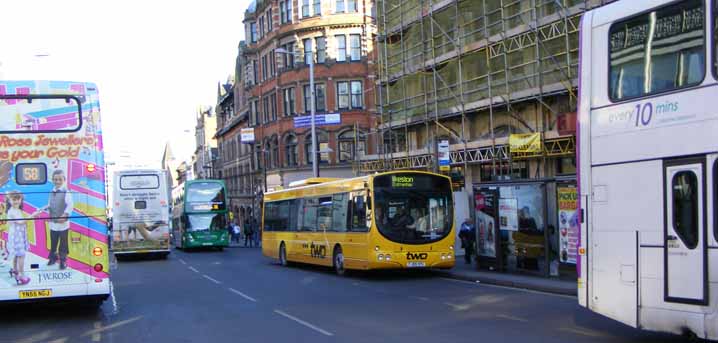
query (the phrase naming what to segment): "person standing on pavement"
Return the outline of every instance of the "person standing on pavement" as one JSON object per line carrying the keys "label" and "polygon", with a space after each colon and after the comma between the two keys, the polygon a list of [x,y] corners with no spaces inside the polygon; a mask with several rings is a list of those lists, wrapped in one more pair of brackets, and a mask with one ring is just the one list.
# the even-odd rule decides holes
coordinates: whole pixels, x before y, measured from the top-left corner
{"label": "person standing on pavement", "polygon": [[476,234],[474,226],[472,223],[470,218],[466,218],[460,229],[459,236],[461,240],[462,247],[465,249],[465,253],[464,257],[466,264],[471,264],[471,258],[474,253],[475,240]]}
{"label": "person standing on pavement", "polygon": [[252,247],[253,243],[253,226],[255,225],[247,225],[249,226],[245,226],[244,231],[245,238],[244,245],[246,248],[249,244],[249,247]]}

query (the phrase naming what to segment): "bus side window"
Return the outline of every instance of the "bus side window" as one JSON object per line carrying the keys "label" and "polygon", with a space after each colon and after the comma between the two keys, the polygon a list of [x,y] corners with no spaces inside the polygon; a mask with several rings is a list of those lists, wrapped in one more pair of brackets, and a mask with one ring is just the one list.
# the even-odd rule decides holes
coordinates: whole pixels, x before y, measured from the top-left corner
{"label": "bus side window", "polygon": [[350,201],[351,207],[349,212],[350,218],[350,231],[362,232],[367,231],[367,203],[365,200],[366,192],[354,192],[351,196],[352,200]]}
{"label": "bus side window", "polygon": [[305,198],[303,206],[303,216],[302,220],[301,231],[317,231],[317,220],[318,198]]}
{"label": "bus side window", "polygon": [[344,232],[348,231],[351,226],[351,224],[348,219],[351,216],[349,215],[351,208],[351,202],[349,199],[349,193],[340,193],[338,194],[334,194],[332,200],[332,225],[331,230],[338,232]]}

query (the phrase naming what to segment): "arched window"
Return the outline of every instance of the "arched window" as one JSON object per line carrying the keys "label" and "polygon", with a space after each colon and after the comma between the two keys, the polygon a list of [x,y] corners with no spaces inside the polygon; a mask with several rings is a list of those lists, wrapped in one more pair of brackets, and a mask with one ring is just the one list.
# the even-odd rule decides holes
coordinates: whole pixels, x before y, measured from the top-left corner
{"label": "arched window", "polygon": [[285,165],[289,167],[297,166],[297,137],[293,134],[289,134],[284,138],[285,150]]}
{"label": "arched window", "polygon": [[365,155],[365,146],[366,145],[364,135],[359,131],[358,137],[353,130],[347,130],[338,135],[339,162],[349,162]]}
{"label": "arched window", "polygon": [[[325,132],[317,130],[317,142],[318,146],[317,151],[324,151],[319,153],[320,157],[319,163],[329,163],[329,157],[328,134]],[[307,164],[311,164],[313,160],[312,152],[312,144],[311,133],[307,133],[304,138],[305,146],[305,159]]]}
{"label": "arched window", "polygon": [[273,163],[271,160],[271,145],[269,140],[265,140],[264,145],[263,151],[264,161],[264,165],[266,169],[270,169],[273,168]]}

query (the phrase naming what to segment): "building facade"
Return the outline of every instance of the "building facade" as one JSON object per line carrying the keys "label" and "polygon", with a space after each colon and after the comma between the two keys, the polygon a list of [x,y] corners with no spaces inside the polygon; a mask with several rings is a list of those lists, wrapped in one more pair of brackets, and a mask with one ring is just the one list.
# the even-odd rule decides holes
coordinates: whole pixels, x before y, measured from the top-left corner
{"label": "building facade", "polygon": [[478,248],[482,265],[501,270],[518,270],[544,275],[575,274],[574,258],[566,251],[575,251],[575,243],[564,237],[566,223],[561,214],[572,201],[559,202],[559,197],[569,198],[576,195],[575,124],[577,101],[578,37],[579,21],[583,12],[609,1],[591,0],[539,0],[517,1],[493,0],[377,0],[378,89],[381,121],[369,136],[380,148],[376,155],[365,156],[360,166],[364,173],[400,168],[432,170],[450,175],[454,183],[457,224],[470,217],[478,229]]}
{"label": "building facade", "polygon": [[254,142],[244,142],[251,150],[251,169],[262,181],[261,185],[254,184],[254,191],[265,191],[287,186],[290,182],[312,177],[311,134],[309,120],[311,94],[309,68],[310,58],[314,64],[317,147],[320,175],[324,177],[351,177],[358,173],[357,158],[373,151],[374,147],[365,137],[375,123],[374,64],[373,60],[375,29],[372,1],[336,0],[256,0],[245,12],[246,45],[241,50],[240,67],[241,83],[235,86],[235,98],[242,98],[240,112],[248,114],[248,128],[253,128]]}
{"label": "building facade", "polygon": [[206,107],[198,110],[195,129],[195,142],[196,148],[192,157],[192,167],[193,175],[199,179],[206,179],[214,177],[213,166],[213,160],[217,151],[217,144],[214,137],[217,129],[217,123],[211,107]]}

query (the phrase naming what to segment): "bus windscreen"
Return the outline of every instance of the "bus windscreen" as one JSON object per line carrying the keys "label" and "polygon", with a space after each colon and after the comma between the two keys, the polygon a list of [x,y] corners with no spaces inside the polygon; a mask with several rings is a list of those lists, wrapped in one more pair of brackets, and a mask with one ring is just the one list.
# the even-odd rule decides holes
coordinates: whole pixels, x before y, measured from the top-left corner
{"label": "bus windscreen", "polygon": [[445,178],[426,174],[419,174],[408,173],[404,174],[391,174],[374,177],[375,221],[380,233],[388,239],[398,243],[415,244],[424,244],[434,242],[442,239],[450,233],[453,220],[452,215],[452,196],[449,180]]}
{"label": "bus windscreen", "polygon": [[187,209],[191,211],[222,211],[226,209],[225,202],[225,196],[222,184],[213,182],[200,182],[196,183],[193,183],[188,186],[186,192]]}

